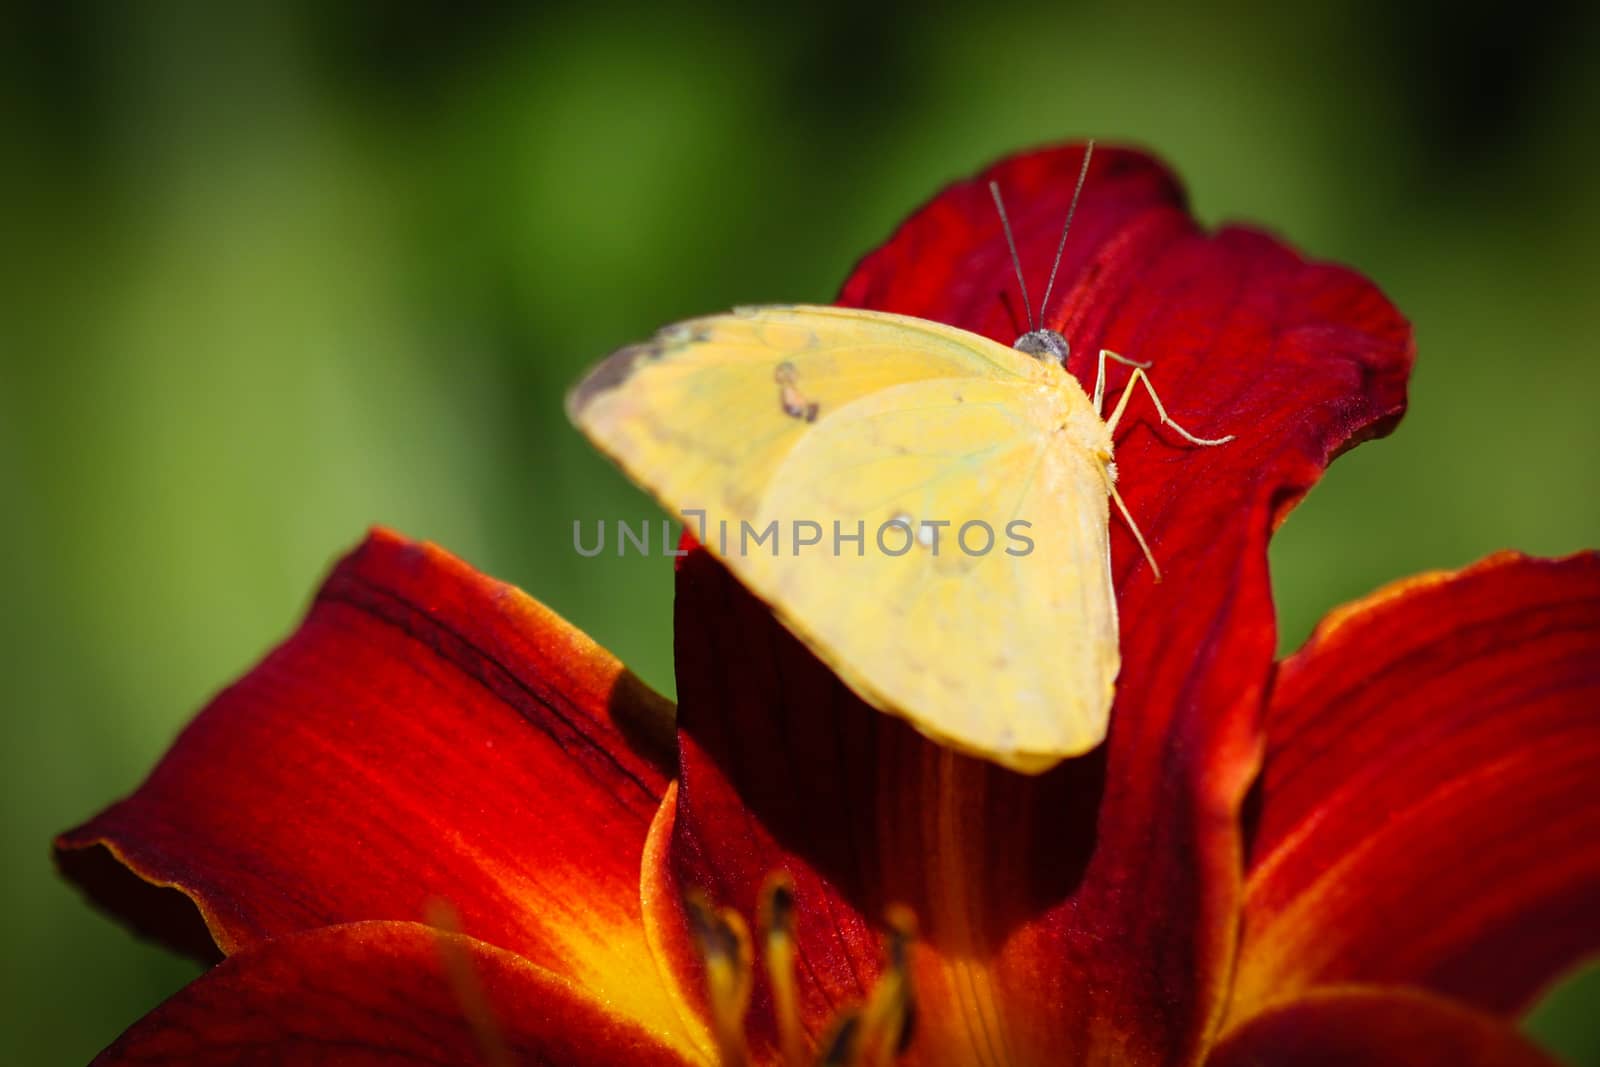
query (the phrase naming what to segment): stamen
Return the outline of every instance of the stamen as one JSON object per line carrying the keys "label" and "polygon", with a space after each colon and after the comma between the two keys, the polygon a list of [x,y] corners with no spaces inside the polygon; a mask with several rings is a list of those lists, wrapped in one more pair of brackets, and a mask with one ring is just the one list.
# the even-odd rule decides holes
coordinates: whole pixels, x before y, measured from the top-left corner
{"label": "stamen", "polygon": [[885,952],[889,966],[873,988],[863,1012],[858,1057],[853,1061],[863,1067],[888,1067],[907,1049],[912,1036],[915,1016],[909,969],[909,946],[915,935],[915,919],[910,910],[902,906],[892,906],[888,914],[889,931],[885,937]]}
{"label": "stamen", "polygon": [[463,1013],[483,1063],[491,1067],[512,1067],[514,1060],[505,1037],[498,1024],[470,956],[457,939],[464,934],[459,914],[452,905],[440,898],[428,901],[425,913],[427,924],[434,929],[443,969],[454,996]]}
{"label": "stamen", "polygon": [[[761,895],[760,918],[766,968],[771,988],[782,1067],[890,1067],[907,1049],[913,1036],[915,1008],[910,978],[909,951],[916,924],[910,909],[899,906],[890,907],[885,941],[886,969],[873,987],[864,1006],[843,1010],[828,1029],[814,1060],[808,1060],[795,970],[798,948],[794,930],[795,896],[790,878],[780,872],[769,879]],[[697,890],[687,893],[685,901],[691,932],[700,950],[705,969],[713,1035],[717,1047],[719,1067],[750,1067],[751,1057],[743,1026],[751,992],[752,958],[750,938],[742,920],[732,909],[716,909],[704,893]]]}
{"label": "stamen", "polygon": [[752,966],[752,952],[748,931],[742,919],[730,909],[714,909],[703,893],[695,891],[688,894],[686,902],[692,931],[699,945],[705,966],[713,1029],[722,1067],[748,1067],[749,1055],[743,1032],[743,1020],[750,999]]}
{"label": "stamen", "polygon": [[817,1061],[817,1067],[849,1067],[856,1062],[856,1055],[859,1044],[861,1017],[858,1011],[852,1010],[841,1015],[837,1021],[831,1034],[822,1047],[822,1052]]}
{"label": "stamen", "polygon": [[762,897],[762,922],[765,946],[764,957],[774,1005],[781,1054],[786,1067],[805,1067],[804,1040],[800,1022],[798,998],[795,980],[794,898],[792,884],[786,875],[779,873],[769,878]]}

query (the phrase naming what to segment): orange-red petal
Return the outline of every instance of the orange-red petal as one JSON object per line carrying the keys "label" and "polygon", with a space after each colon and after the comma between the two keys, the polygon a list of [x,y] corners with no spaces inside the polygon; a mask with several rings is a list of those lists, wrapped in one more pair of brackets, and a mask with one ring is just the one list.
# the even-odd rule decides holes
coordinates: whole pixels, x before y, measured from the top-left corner
{"label": "orange-red petal", "polygon": [[1266,1012],[1227,1035],[1206,1061],[1207,1067],[1556,1067],[1555,1062],[1500,1019],[1427,993],[1407,988],[1333,987],[1288,1002]]}
{"label": "orange-red petal", "polygon": [[458,911],[466,934],[520,954],[605,997],[636,1019],[677,1020],[680,1014],[662,985],[643,934],[639,888],[644,839],[668,779],[671,709],[601,648],[522,592],[484,577],[441,550],[379,531],[335,568],[296,633],[200,713],[136,793],[57,841],[60,867],[107,907],[188,949],[203,941],[155,886],[173,887],[192,901],[224,954],[314,927],[375,919],[420,920],[435,900]]}
{"label": "orange-red petal", "polygon": [[[702,554],[681,562],[677,621],[682,771],[673,858],[679,877],[752,914],[763,878],[778,866],[794,875],[807,1015],[815,1031],[828,1010],[862,994],[879,967],[875,928],[884,905],[897,898],[917,909],[925,937],[916,953],[922,1062],[1181,1062],[1194,1056],[1220,1019],[1235,941],[1243,858],[1238,813],[1258,762],[1259,716],[1276,644],[1265,550],[1269,531],[1339,450],[1392,424],[1402,408],[1411,352],[1407,325],[1370,283],[1340,268],[1309,264],[1266,236],[1234,229],[1206,236],[1189,216],[1174,177],[1147,156],[1121,149],[1097,153],[1045,320],[1068,335],[1078,373],[1091,373],[1097,347],[1155,362],[1151,372],[1172,414],[1197,434],[1239,434],[1226,448],[1196,449],[1159,430],[1139,397],[1117,447],[1122,490],[1168,574],[1158,586],[1120,523],[1111,532],[1122,619],[1123,665],[1107,746],[1039,778],[1024,778],[940,751],[893,719],[867,710]],[[1074,147],[1021,155],[945,191],[865,260],[842,290],[841,302],[939,319],[1010,343],[1024,326],[1007,251],[986,183],[995,179],[1006,197],[1029,279],[1045,277],[1083,153]]]}
{"label": "orange-red petal", "polygon": [[1504,552],[1460,573],[1427,575],[1397,584],[1335,613],[1281,669],[1271,702],[1268,747],[1247,882],[1245,933],[1232,1016],[1241,1019],[1311,986],[1335,981],[1419,985],[1497,1013],[1518,1010],[1561,970],[1600,948],[1600,595],[1600,555],[1545,562]]}
{"label": "orange-red petal", "polygon": [[142,1064],[231,1065],[257,1063],[317,1065],[462,1065],[559,1064],[563,1067],[680,1067],[696,1061],[676,1053],[670,1041],[612,1010],[604,1001],[518,956],[477,940],[412,923],[379,921],[324,928],[253,945],[238,952],[147,1015],[94,1061],[102,1067]]}

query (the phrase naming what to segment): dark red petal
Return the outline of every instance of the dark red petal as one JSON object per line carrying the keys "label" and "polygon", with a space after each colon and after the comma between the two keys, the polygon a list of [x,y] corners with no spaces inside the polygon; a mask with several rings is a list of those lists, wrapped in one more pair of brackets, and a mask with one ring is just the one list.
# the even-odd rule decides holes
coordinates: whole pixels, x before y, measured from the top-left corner
{"label": "dark red petal", "polygon": [[475,940],[412,923],[367,922],[316,930],[249,947],[226,960],[137,1023],[94,1062],[104,1067],[135,1064],[232,1065],[238,1064],[365,1065],[559,1064],[563,1067],[608,1067],[619,1064],[677,1067],[697,1061],[592,995],[513,954]]}
{"label": "dark red petal", "polygon": [[1600,947],[1600,607],[1600,556],[1591,553],[1552,563],[1505,553],[1454,575],[1432,574],[1398,584],[1335,613],[1281,669],[1268,716],[1268,748],[1247,882],[1245,936],[1233,1014],[1239,1018],[1314,984],[1354,981],[1421,985],[1498,1013],[1521,1009],[1552,977]]}
{"label": "dark red petal", "polygon": [[[701,553],[680,567],[677,620],[682,772],[674,856],[679,877],[748,910],[767,871],[783,865],[795,873],[806,953],[804,983],[811,1018],[861,992],[878,967],[874,927],[884,903],[898,897],[920,910],[926,935],[918,981],[938,986],[939,1008],[922,1012],[924,1055],[977,1064],[999,1060],[1164,1062],[1194,1053],[1219,1018],[1236,932],[1242,859],[1237,812],[1258,764],[1258,719],[1276,641],[1264,549],[1271,529],[1340,448],[1385,429],[1400,415],[1411,358],[1408,326],[1373,286],[1345,269],[1309,264],[1267,237],[1234,228],[1209,237],[1197,229],[1170,174],[1144,155],[1111,149],[1097,153],[1047,320],[1065,329],[1082,375],[1101,345],[1147,361],[1172,415],[1197,434],[1239,433],[1236,443],[1197,450],[1155,427],[1146,398],[1136,398],[1117,453],[1125,495],[1168,574],[1158,586],[1122,526],[1112,523],[1125,659],[1107,747],[1034,780],[945,754],[893,720],[866,710]],[[946,191],[868,258],[843,288],[842,302],[940,319],[1010,342],[1024,324],[987,180],[999,181],[1016,227],[1031,285],[1041,289],[1082,156],[1075,147],[1021,156]]]}
{"label": "dark red petal", "polygon": [[1555,1061],[1504,1022],[1448,1000],[1414,990],[1378,987],[1336,987],[1296,999],[1269,1011],[1228,1034],[1206,1060],[1207,1067],[1556,1067]]}
{"label": "dark red petal", "polygon": [[662,767],[671,709],[602,649],[520,591],[490,580],[440,550],[379,532],[336,567],[298,631],[200,714],[137,792],[56,843],[61,869],[110,908],[188,948],[201,940],[173,908],[153,912],[150,902],[171,902],[149,886],[173,886],[193,901],[223,953],[307,928],[372,919],[418,920],[433,899],[451,902],[469,934],[525,956],[650,1017],[677,1012],[661,985],[641,928],[639,878],[645,836],[668,778]]}

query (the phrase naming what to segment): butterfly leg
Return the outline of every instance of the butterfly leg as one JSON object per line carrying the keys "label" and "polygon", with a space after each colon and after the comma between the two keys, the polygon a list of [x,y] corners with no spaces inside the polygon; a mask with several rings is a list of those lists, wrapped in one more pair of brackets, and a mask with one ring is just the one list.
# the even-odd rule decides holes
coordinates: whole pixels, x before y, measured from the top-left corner
{"label": "butterfly leg", "polygon": [[1109,350],[1101,349],[1099,352],[1096,378],[1093,397],[1094,408],[1097,414],[1103,415],[1103,407],[1106,361],[1109,358],[1125,365],[1137,368],[1148,368],[1152,365],[1147,362],[1142,362],[1129,359]]}
{"label": "butterfly leg", "polygon": [[1158,564],[1147,542],[1124,502],[1117,491],[1114,484],[1108,480],[1107,485],[1111,497],[1135,538],[1151,567],[1155,581],[1161,581],[1161,572]]}
{"label": "butterfly leg", "polygon": [[1136,368],[1130,378],[1128,384],[1121,398],[1106,423],[1108,432],[1114,432],[1134,391],[1134,386],[1142,381],[1156,408],[1162,424],[1170,427],[1190,443],[1201,446],[1213,446],[1226,443],[1234,439],[1234,435],[1230,434],[1216,439],[1200,438],[1190,433],[1170,418],[1143,368]]}

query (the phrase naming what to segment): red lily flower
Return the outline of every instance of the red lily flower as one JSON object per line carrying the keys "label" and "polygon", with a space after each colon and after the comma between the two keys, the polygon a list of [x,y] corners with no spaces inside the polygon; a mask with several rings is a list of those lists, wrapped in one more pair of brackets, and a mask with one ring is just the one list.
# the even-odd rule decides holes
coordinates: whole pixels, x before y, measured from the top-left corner
{"label": "red lily flower", "polygon": [[[1113,532],[1124,662],[1107,745],[1035,778],[945,751],[857,701],[704,552],[680,561],[677,611],[678,718],[615,660],[522,593],[484,578],[441,551],[378,532],[335,569],[297,633],[199,715],[137,793],[57,841],[58,863],[96,900],[174,947],[222,962],[125,1033],[102,1062],[716,1063],[718,1056],[793,1063],[829,1042],[831,1023],[887,986],[905,973],[883,964],[880,921],[890,903],[907,905],[921,928],[907,960],[917,1022],[905,1059],[920,1064],[1532,1064],[1548,1062],[1506,1022],[1550,979],[1600,944],[1600,717],[1600,556],[1550,562],[1503,554],[1457,574],[1419,577],[1335,612],[1298,654],[1275,665],[1266,538],[1335,453],[1394,424],[1411,362],[1408,326],[1369,283],[1245,230],[1199,233],[1170,174],[1126,150],[1097,156],[1048,317],[1081,356],[1102,345],[1158,364],[1163,394],[1241,438],[1227,449],[1174,450],[1144,423],[1118,443],[1124,495],[1171,574],[1156,586],[1129,537]],[[1001,182],[1029,272],[1045,270],[1081,155],[1076,147],[1021,156],[944,192],[856,269],[842,301],[938,319],[1010,341],[1017,332],[1006,252],[984,183]],[[755,923],[768,877],[781,870],[792,885],[794,972],[755,986],[743,1034],[728,1038],[748,987],[736,944],[709,955],[736,979],[711,996],[682,901],[693,890]],[[421,921],[434,901],[449,902],[462,932],[441,933]]]}

